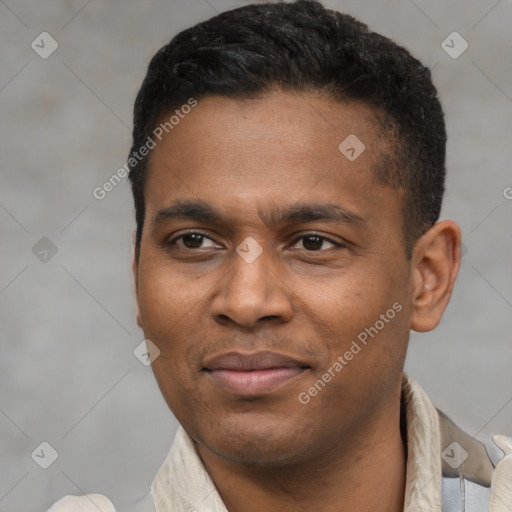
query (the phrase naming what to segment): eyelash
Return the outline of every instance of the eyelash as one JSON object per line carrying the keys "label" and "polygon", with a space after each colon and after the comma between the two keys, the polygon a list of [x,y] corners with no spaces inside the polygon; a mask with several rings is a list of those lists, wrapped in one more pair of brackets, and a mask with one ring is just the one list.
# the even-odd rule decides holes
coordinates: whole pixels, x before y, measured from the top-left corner
{"label": "eyelash", "polygon": [[[337,248],[343,248],[347,246],[342,243],[336,242],[330,238],[319,234],[315,232],[308,232],[302,234],[294,239],[291,245],[295,245],[299,240],[306,238],[309,236],[315,236],[321,239],[322,242],[326,241],[330,243]],[[215,243],[217,242],[207,235],[199,231],[190,231],[182,234],[170,240],[164,245],[169,246],[175,245],[177,241],[181,240],[184,236],[191,235],[198,235],[202,237],[210,240]],[[308,252],[322,252],[326,250],[312,250],[302,249]],[[189,250],[193,251],[194,250],[186,247],[181,247],[181,249]]]}
{"label": "eyelash", "polygon": [[[169,241],[169,242],[165,244],[168,246],[176,245],[174,244],[179,240],[183,239],[183,237],[190,235],[198,235],[204,238],[206,238],[216,243],[218,243],[206,234],[199,231],[190,231],[181,234],[178,236],[170,240]],[[181,249],[189,250],[193,250],[195,249],[190,249],[186,247],[182,247]]]}
{"label": "eyelash", "polygon": [[327,242],[335,246],[330,248],[325,249],[313,250],[309,250],[304,248],[302,249],[308,252],[323,252],[330,249],[335,248],[342,248],[346,246],[339,242],[337,242],[328,237],[319,234],[314,232],[308,232],[302,234],[294,239],[291,245],[295,245],[299,241],[308,237],[317,237],[322,241],[320,243]]}

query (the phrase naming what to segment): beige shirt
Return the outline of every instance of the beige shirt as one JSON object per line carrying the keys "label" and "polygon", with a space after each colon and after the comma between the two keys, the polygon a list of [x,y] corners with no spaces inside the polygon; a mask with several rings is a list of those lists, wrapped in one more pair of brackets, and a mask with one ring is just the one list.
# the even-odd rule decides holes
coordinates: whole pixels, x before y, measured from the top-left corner
{"label": "beige shirt", "polygon": [[[441,457],[441,439],[438,414],[428,397],[415,380],[404,374],[402,393],[406,410],[408,453],[404,512],[442,512],[441,484],[442,478]],[[152,483],[151,492],[144,500],[133,507],[129,512],[228,512],[212,480],[206,471],[191,439],[180,426],[170,451]],[[100,495],[89,495],[81,497],[67,497],[55,504],[48,512],[115,512],[115,508],[109,500]]]}

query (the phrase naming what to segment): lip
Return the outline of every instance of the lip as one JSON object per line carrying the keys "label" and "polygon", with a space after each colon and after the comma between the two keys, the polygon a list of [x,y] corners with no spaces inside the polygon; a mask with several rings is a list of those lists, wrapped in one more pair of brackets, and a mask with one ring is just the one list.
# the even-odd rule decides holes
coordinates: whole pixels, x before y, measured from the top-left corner
{"label": "lip", "polygon": [[292,381],[311,367],[305,363],[285,355],[266,351],[254,353],[229,352],[213,358],[207,361],[203,369],[214,382],[229,392],[240,396],[253,397],[268,394]]}

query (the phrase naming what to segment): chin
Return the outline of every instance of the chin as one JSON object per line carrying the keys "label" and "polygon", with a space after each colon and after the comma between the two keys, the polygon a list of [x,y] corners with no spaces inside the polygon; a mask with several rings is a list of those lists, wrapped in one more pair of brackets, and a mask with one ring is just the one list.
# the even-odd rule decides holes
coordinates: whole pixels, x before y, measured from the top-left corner
{"label": "chin", "polygon": [[284,446],[283,443],[274,443],[267,440],[255,439],[239,439],[234,447],[234,443],[216,443],[205,447],[216,455],[232,463],[247,466],[264,467],[268,468],[281,466],[294,463],[301,460],[301,454],[296,451],[301,448],[295,442],[291,442],[289,446]]}
{"label": "chin", "polygon": [[307,422],[303,423],[294,421],[281,420],[273,422],[257,422],[257,420],[249,420],[245,425],[240,422],[224,423],[217,429],[207,428],[198,435],[192,436],[196,441],[209,451],[222,458],[236,464],[264,467],[281,466],[286,464],[298,462],[305,458],[305,449],[311,441],[311,431],[310,426]]}

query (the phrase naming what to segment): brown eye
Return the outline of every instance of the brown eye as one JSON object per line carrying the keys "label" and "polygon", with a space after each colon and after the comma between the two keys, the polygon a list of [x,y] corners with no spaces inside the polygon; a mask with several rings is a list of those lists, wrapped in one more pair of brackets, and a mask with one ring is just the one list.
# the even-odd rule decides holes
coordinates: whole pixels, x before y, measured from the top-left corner
{"label": "brown eye", "polygon": [[305,249],[310,250],[319,250],[322,246],[324,239],[321,237],[314,235],[311,235],[303,237],[303,245]]}
{"label": "brown eye", "polygon": [[197,233],[192,233],[184,235],[181,238],[184,246],[190,249],[195,249],[200,248],[203,242],[204,236]]}
{"label": "brown eye", "polygon": [[295,249],[303,249],[309,251],[317,251],[317,252],[332,248],[333,247],[342,247],[342,244],[338,244],[327,238],[314,233],[303,235],[294,242]]}
{"label": "brown eye", "polygon": [[204,234],[200,232],[189,232],[181,234],[172,240],[167,244],[170,247],[176,246],[181,249],[191,250],[200,249],[210,249],[215,248],[220,249],[222,247],[209,237]]}

